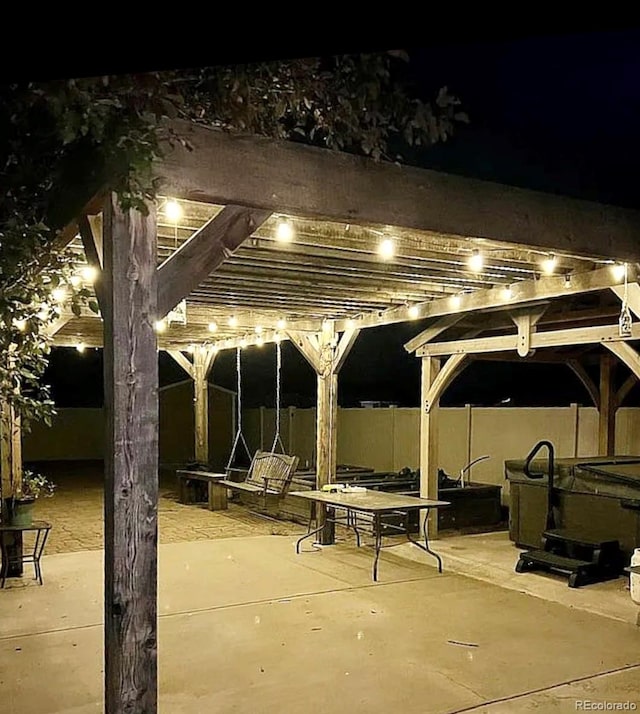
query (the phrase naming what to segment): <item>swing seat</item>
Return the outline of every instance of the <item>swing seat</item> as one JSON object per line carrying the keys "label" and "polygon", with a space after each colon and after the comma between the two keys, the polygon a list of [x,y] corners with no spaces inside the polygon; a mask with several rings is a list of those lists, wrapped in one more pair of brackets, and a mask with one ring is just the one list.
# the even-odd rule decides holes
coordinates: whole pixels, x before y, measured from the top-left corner
{"label": "swing seat", "polygon": [[292,456],[270,452],[257,451],[252,460],[246,479],[240,482],[232,481],[228,479],[217,479],[210,484],[211,488],[218,492],[215,501],[216,507],[211,510],[227,509],[227,491],[261,496],[263,501],[263,505],[266,509],[267,497],[272,496],[280,500],[285,497],[297,468],[299,460],[298,456]]}

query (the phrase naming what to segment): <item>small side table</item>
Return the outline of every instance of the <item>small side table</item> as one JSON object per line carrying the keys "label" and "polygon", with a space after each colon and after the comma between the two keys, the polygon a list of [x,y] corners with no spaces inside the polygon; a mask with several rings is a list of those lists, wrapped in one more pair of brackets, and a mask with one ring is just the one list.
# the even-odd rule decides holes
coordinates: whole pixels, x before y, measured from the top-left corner
{"label": "small side table", "polygon": [[[49,533],[52,527],[51,524],[44,521],[33,521],[31,525],[26,526],[16,525],[8,525],[0,524],[0,552],[2,556],[2,565],[0,569],[0,588],[4,588],[5,584],[11,564],[16,561],[24,563],[34,563],[35,578],[42,586],[43,582],[40,560],[44,550]],[[28,552],[23,552],[17,559],[9,553],[7,534],[16,533],[22,533],[35,530],[36,534],[36,539],[32,551]]]}

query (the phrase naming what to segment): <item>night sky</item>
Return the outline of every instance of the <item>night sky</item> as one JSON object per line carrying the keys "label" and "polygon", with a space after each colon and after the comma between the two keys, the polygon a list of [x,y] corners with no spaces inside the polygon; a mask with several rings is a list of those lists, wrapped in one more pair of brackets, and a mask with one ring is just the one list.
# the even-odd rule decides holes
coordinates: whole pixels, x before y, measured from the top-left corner
{"label": "night sky", "polygon": [[[640,162],[640,29],[605,32],[496,39],[482,43],[449,41],[411,50],[413,80],[419,92],[427,97],[444,84],[462,100],[462,107],[470,116],[471,124],[460,128],[454,139],[425,151],[405,155],[409,162],[448,172],[624,206],[637,207],[637,168]],[[381,400],[417,407],[419,395],[419,361],[405,353],[402,345],[422,328],[416,323],[363,331],[340,376],[340,404],[353,407],[361,400]],[[557,406],[574,402],[590,404],[584,389],[565,366],[484,363],[471,365],[447,391],[441,404],[496,404]],[[55,350],[47,377],[60,406],[100,405],[102,398],[101,352],[88,350],[83,356],[72,350]],[[273,346],[245,352],[244,387],[247,405],[272,404],[275,387],[275,359]],[[283,344],[283,403],[309,407],[315,403],[315,376],[291,345]],[[230,353],[219,355],[213,369],[213,381],[234,389],[235,357]],[[165,354],[159,358],[162,384],[187,378]],[[638,402],[637,388],[630,397]]]}

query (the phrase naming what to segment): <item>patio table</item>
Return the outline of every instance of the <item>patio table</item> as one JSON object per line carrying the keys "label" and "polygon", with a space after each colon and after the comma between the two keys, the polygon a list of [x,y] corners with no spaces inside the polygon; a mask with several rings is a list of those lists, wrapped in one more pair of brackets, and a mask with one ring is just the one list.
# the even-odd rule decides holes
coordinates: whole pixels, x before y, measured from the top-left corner
{"label": "patio table", "polygon": [[[383,529],[391,530],[406,535],[407,539],[435,558],[438,564],[438,571],[442,573],[442,561],[439,555],[430,549],[427,531],[427,521],[431,510],[448,506],[450,502],[415,497],[389,492],[367,490],[344,492],[329,492],[317,490],[291,492],[290,495],[311,501],[311,515],[307,534],[296,541],[296,553],[300,553],[300,545],[304,540],[317,534],[323,529],[323,525],[312,530],[312,523],[317,520],[316,510],[318,505],[326,507],[326,521],[342,525],[355,531],[358,548],[360,545],[360,531],[370,526],[370,531],[374,537],[374,549],[373,580],[377,582],[378,564],[382,543]],[[409,529],[408,513],[417,510],[427,510],[423,525],[424,544],[412,538]],[[384,519],[390,515],[403,517],[399,525]],[[336,515],[336,511],[342,511],[342,515]]]}

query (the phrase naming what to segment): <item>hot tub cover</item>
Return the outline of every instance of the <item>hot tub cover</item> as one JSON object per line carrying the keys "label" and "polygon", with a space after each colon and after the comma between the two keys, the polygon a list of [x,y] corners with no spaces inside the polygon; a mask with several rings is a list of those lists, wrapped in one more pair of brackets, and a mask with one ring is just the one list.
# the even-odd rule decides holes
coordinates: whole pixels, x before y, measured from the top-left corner
{"label": "hot tub cover", "polygon": [[[555,460],[554,487],[560,490],[636,501],[640,500],[640,456],[613,456],[605,457],[561,458]],[[530,479],[524,472],[524,460],[505,460],[505,478],[510,481],[519,482],[546,487],[548,482],[547,459],[535,459],[531,465],[531,472],[545,474],[539,479]]]}

